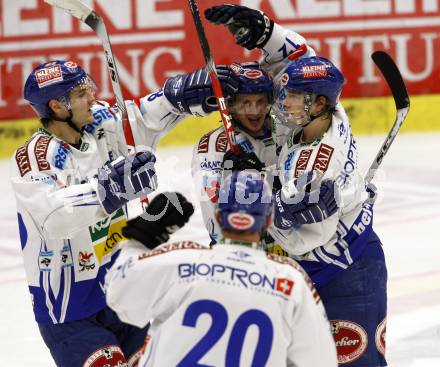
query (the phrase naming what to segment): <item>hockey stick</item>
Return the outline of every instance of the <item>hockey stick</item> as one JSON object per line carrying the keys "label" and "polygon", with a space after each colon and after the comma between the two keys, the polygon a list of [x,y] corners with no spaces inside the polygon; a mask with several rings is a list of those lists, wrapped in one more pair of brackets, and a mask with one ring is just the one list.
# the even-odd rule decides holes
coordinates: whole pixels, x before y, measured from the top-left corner
{"label": "hockey stick", "polygon": [[[92,9],[78,0],[43,0],[47,3],[52,6],[58,7],[87,25],[94,31],[102,43],[107,64],[111,79],[112,86],[118,107],[121,111],[126,144],[133,147],[134,151],[136,151],[133,134],[130,124],[125,104],[125,100],[123,96],[115,58],[113,54],[110,41],[105,24],[101,16]],[[139,198],[144,211],[148,203],[148,196],[143,196]]]}
{"label": "hockey stick", "polygon": [[404,122],[409,111],[410,103],[409,96],[404,82],[398,68],[391,57],[383,51],[376,51],[371,56],[376,65],[380,70],[388,85],[393,96],[396,107],[396,119],[390,131],[365,176],[365,181],[366,187],[370,183],[374,176],[385,155],[389,149],[403,123]]}
{"label": "hockey stick", "polygon": [[92,9],[78,0],[43,0],[48,4],[59,8],[65,11],[82,22],[88,25],[96,34],[102,43],[111,79],[112,86],[115,96],[117,104],[122,113],[126,143],[134,147],[134,138],[128,118],[119,78],[115,58],[112,51],[111,45],[104,21],[100,15],[99,15]]}
{"label": "hockey stick", "polygon": [[238,152],[239,150],[235,138],[231,117],[227,109],[224,97],[218,77],[215,66],[210,49],[202,23],[196,0],[189,0],[189,5],[200,43],[210,77],[222,120],[227,137],[228,142],[233,152]]}

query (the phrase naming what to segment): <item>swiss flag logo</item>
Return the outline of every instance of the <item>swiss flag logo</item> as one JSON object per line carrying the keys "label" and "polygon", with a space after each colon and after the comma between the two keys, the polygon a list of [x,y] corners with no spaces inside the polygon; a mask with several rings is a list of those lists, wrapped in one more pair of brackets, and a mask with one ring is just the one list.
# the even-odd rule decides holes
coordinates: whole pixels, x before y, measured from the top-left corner
{"label": "swiss flag logo", "polygon": [[287,296],[290,296],[293,288],[294,282],[291,280],[284,278],[278,278],[276,284],[276,290],[280,292],[281,292]]}

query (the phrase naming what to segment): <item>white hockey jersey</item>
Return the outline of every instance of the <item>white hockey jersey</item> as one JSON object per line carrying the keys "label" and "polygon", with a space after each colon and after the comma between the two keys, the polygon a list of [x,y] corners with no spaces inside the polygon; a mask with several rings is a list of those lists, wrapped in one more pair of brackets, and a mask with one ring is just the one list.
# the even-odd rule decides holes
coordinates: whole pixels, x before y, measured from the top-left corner
{"label": "white hockey jersey", "polygon": [[[226,133],[223,126],[204,135],[194,149],[191,167],[197,194],[199,198],[204,222],[206,227],[213,242],[219,242],[221,231],[215,217],[215,213],[218,197],[218,189],[221,183],[223,168],[223,157],[226,151],[230,149],[227,140]],[[261,161],[268,167],[275,166],[277,162],[276,145],[269,127],[266,127],[263,135],[258,138],[254,138],[238,127],[235,128],[237,144],[245,151],[250,152],[254,152]],[[267,125],[271,124],[270,119],[267,119]]]}
{"label": "white hockey jersey", "polygon": [[[322,138],[311,143],[301,143],[301,131],[295,131],[283,146],[278,159],[281,184],[287,186],[302,174],[312,170],[319,172],[322,180],[327,178],[335,180],[341,190],[342,199],[338,212],[319,223],[309,224],[285,230],[278,229],[274,225],[269,228],[269,232],[291,256],[298,260],[311,277],[317,287],[324,285],[336,274],[350,265],[359,257],[365,247],[372,229],[372,206],[367,204],[363,206],[362,195],[365,191],[365,185],[359,169],[357,146],[352,134],[349,120],[341,104],[339,102],[329,128]],[[275,74],[275,84],[283,72],[287,63],[300,57],[307,56],[309,48],[292,40],[298,39],[298,34],[276,25],[273,34],[264,49],[264,65]]]}
{"label": "white hockey jersey", "polygon": [[[97,104],[93,109],[94,122],[86,126],[79,147],[73,147],[42,128],[38,130],[26,144],[19,148],[11,159],[11,180],[17,203],[19,229],[27,279],[37,322],[42,323],[58,323],[85,318],[103,308],[105,304],[103,289],[105,273],[114,261],[116,253],[125,239],[121,232],[126,220],[125,208],[117,211],[108,217],[97,200],[93,177],[105,162],[127,154],[127,150],[119,114],[113,112],[107,105]],[[140,99],[141,110],[133,103],[129,103],[129,113],[138,115],[136,142],[154,149],[159,138],[185,117],[175,114],[171,105],[159,91]]]}
{"label": "white hockey jersey", "polygon": [[217,245],[211,249],[192,242],[182,242],[170,244],[146,253],[145,247],[136,241],[130,241],[122,250],[119,257],[106,278],[106,295],[108,305],[115,310],[122,321],[141,327],[152,321],[139,366],[194,366],[198,365],[221,366],[251,366],[337,367],[337,363],[334,343],[324,309],[317,293],[301,268],[293,260],[273,255],[266,255],[263,251],[232,243]]}

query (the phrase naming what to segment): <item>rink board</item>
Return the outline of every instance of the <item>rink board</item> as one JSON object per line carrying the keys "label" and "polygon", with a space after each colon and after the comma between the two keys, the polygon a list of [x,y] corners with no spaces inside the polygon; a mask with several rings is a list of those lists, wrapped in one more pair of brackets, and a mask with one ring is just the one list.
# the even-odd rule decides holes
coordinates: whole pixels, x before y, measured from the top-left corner
{"label": "rink board", "polygon": [[[343,104],[349,116],[355,135],[379,134],[388,132],[395,118],[395,106],[392,97],[372,97],[363,99],[343,99]],[[411,96],[411,110],[401,131],[422,132],[440,130],[440,125],[437,119],[437,110],[432,107],[440,104],[440,95]],[[168,146],[196,144],[202,135],[221,125],[219,113],[214,113],[208,117],[202,118],[190,117],[179,125],[162,140],[161,146]],[[29,137],[40,125],[39,121],[35,119],[23,119],[25,120],[6,121],[0,122],[0,158],[9,158],[14,150],[26,141]]]}

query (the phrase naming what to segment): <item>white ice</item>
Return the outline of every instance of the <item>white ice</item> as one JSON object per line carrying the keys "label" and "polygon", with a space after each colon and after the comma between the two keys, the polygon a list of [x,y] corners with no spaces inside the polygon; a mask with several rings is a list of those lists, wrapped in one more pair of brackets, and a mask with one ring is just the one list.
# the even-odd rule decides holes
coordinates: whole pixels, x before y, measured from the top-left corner
{"label": "white ice", "polygon": [[[399,134],[384,161],[382,169],[374,180],[379,189],[380,197],[375,208],[375,229],[383,242],[388,264],[389,278],[389,305],[387,335],[387,357],[390,367],[440,367],[440,165],[438,154],[440,147],[440,133],[427,133],[423,134]],[[0,232],[1,236],[0,257],[0,289],[2,295],[0,299],[0,366],[14,366],[53,367],[54,363],[39,334],[32,312],[21,256],[14,197],[8,179],[8,161],[0,161],[0,194]],[[194,200],[190,171],[191,147],[160,149],[158,153],[159,161],[158,175],[160,183],[160,190],[178,190]],[[362,168],[366,171],[385,136],[371,136],[358,138]],[[208,241],[198,209],[188,225],[175,235],[173,239],[188,239],[204,242]]]}

